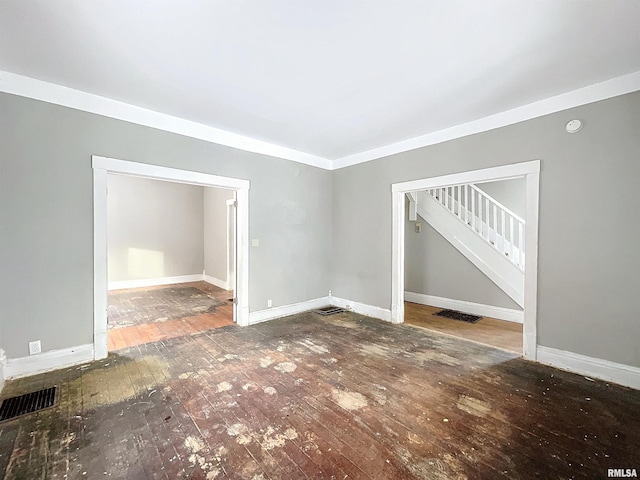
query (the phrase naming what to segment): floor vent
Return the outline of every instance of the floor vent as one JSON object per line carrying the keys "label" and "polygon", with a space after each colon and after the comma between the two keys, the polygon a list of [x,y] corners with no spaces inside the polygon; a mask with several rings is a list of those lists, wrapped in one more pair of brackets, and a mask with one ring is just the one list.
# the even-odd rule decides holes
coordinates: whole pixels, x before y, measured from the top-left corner
{"label": "floor vent", "polygon": [[314,312],[319,314],[325,316],[331,315],[344,312],[346,310],[344,309],[339,307],[331,306],[327,306],[329,307],[325,307],[318,309],[314,310]]}
{"label": "floor vent", "polygon": [[463,321],[469,323],[476,323],[483,317],[481,316],[474,315],[463,313],[458,311],[445,309],[435,314],[435,315],[447,318]]}
{"label": "floor vent", "polygon": [[8,420],[14,418],[41,410],[53,406],[55,402],[57,386],[54,386],[49,388],[3,400],[0,409],[0,421]]}

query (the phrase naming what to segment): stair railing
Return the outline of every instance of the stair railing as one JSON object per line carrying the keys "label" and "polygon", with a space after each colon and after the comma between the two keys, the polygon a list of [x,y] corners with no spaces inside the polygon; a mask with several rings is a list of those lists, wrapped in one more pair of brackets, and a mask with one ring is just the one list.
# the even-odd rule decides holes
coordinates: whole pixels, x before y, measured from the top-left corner
{"label": "stair railing", "polygon": [[502,254],[521,270],[524,271],[525,261],[525,223],[523,219],[480,189],[473,184],[465,184],[426,190],[432,197]]}

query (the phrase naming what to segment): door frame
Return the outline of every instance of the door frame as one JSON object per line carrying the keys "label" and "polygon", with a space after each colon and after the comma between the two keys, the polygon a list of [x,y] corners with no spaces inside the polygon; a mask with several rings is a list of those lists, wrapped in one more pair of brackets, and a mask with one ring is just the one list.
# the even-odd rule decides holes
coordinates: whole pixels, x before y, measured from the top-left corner
{"label": "door frame", "polygon": [[93,155],[92,159],[93,177],[94,277],[94,360],[106,358],[108,353],[108,330],[107,325],[108,283],[107,198],[107,174],[118,174],[199,186],[231,189],[236,191],[236,289],[234,296],[237,302],[233,310],[234,320],[239,326],[249,326],[249,196],[250,182],[246,180],[148,164]]}
{"label": "door frame", "polygon": [[524,358],[536,361],[537,351],[537,298],[539,187],[540,159],[526,162],[415,180],[392,184],[392,288],[391,319],[393,323],[404,323],[405,256],[405,194],[412,191],[424,190],[461,184],[505,180],[521,177],[526,177],[526,205],[525,228],[526,260],[524,294],[523,351]]}
{"label": "door frame", "polygon": [[236,199],[234,194],[234,198],[226,201],[227,211],[226,226],[227,248],[227,272],[226,281],[228,289],[236,291],[236,270],[237,266],[236,259],[236,240],[237,232],[236,225],[237,221],[236,208]]}

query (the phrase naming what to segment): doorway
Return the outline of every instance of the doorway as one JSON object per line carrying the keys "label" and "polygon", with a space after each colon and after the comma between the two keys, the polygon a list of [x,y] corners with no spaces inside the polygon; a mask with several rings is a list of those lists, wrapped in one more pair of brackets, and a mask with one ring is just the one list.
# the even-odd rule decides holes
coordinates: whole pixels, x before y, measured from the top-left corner
{"label": "doorway", "polygon": [[392,189],[392,295],[391,315],[393,323],[403,323],[405,318],[405,217],[406,213],[405,196],[409,192],[447,187],[455,185],[477,183],[512,179],[520,177],[526,177],[526,215],[525,240],[527,247],[527,267],[525,271],[524,280],[523,351],[524,358],[535,360],[537,340],[536,330],[537,300],[537,254],[539,181],[540,161],[527,162],[437,177],[428,178],[393,184]]}
{"label": "doorway", "polygon": [[108,174],[108,349],[113,351],[148,343],[197,333],[233,324],[233,295],[236,285],[227,278],[229,257],[235,250],[235,237],[229,238],[229,221],[235,214],[234,204],[229,207],[228,200],[235,202],[235,190],[187,184],[120,174]]}
{"label": "doorway", "polygon": [[236,288],[234,297],[233,320],[240,326],[248,325],[249,296],[248,279],[249,258],[248,231],[248,207],[250,182],[246,180],[218,176],[183,170],[94,156],[92,157],[94,196],[94,359],[106,358],[108,351],[108,337],[107,318],[108,296],[107,211],[107,174],[116,174],[207,187],[217,187],[236,191],[235,205],[235,233],[236,255],[235,280]]}

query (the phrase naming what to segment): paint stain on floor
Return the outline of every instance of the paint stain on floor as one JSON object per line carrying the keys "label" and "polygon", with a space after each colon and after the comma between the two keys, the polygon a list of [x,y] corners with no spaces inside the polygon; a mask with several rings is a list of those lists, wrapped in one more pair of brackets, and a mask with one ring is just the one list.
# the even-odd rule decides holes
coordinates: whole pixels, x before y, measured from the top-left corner
{"label": "paint stain on floor", "polygon": [[640,465],[640,392],[567,373],[519,359],[515,354],[401,325],[393,325],[350,313],[324,318],[310,312],[245,328],[229,327],[119,350],[104,360],[6,383],[3,398],[58,385],[58,403],[52,408],[0,424],[0,477],[11,479],[116,478],[270,479],[315,478],[329,479],[604,478],[611,465]]}

